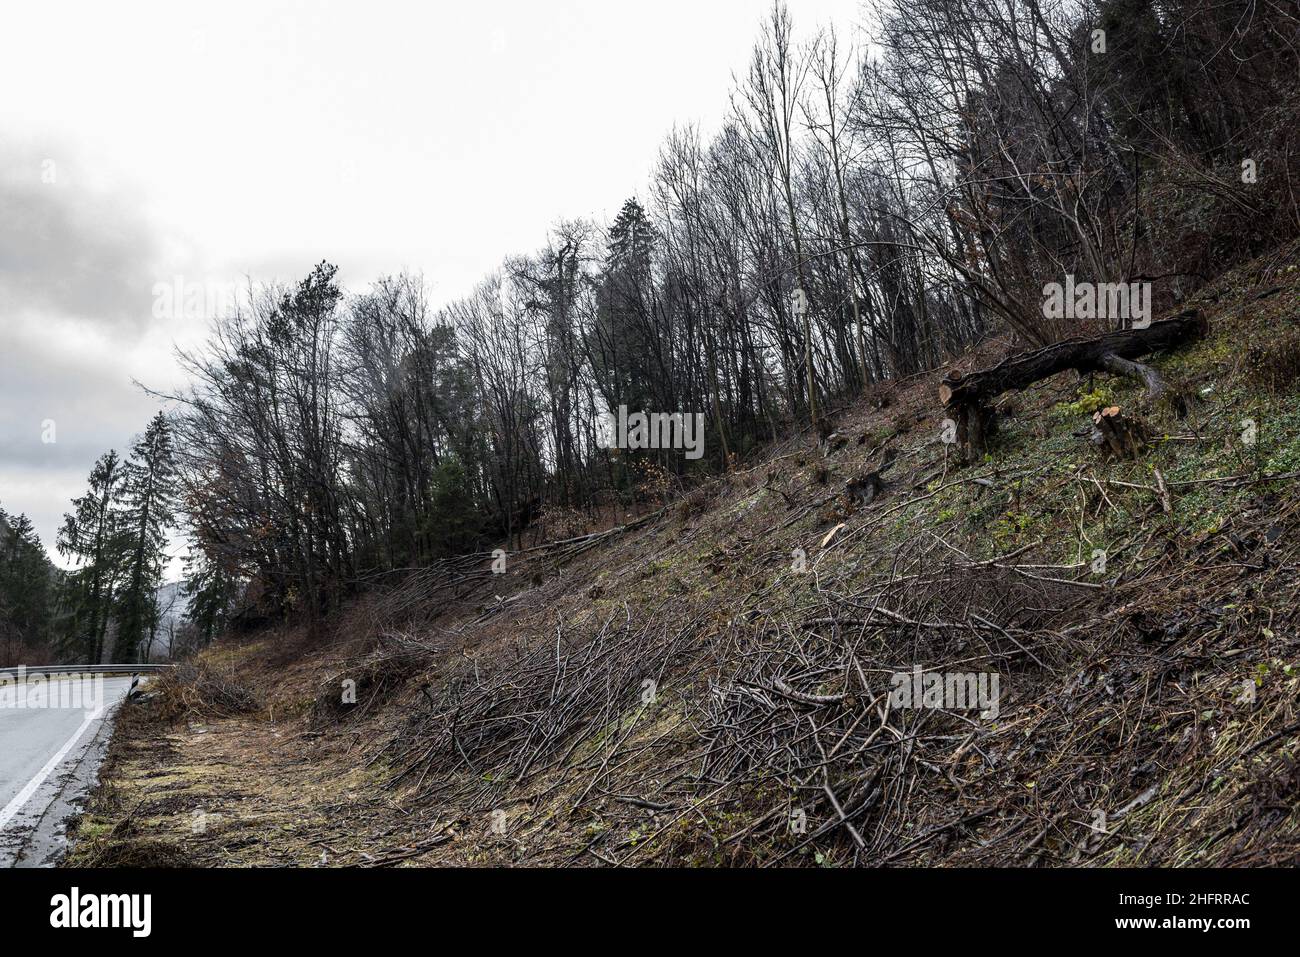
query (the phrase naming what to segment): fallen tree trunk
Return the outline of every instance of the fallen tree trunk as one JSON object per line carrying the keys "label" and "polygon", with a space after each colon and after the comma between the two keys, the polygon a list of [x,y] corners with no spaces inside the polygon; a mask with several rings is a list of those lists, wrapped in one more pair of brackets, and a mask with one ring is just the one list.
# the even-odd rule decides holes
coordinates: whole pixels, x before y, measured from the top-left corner
{"label": "fallen tree trunk", "polygon": [[[1198,310],[1190,310],[1175,317],[1153,323],[1145,329],[1126,329],[1091,338],[1078,338],[1065,340],[1037,350],[1008,358],[990,369],[962,375],[954,370],[940,384],[940,400],[948,407],[964,404],[984,404],[1006,391],[1025,387],[1059,372],[1072,368],[1082,372],[1107,370],[1133,376],[1135,368],[1143,370],[1139,375],[1151,388],[1150,375],[1159,378],[1154,371],[1131,360],[1150,353],[1172,348],[1194,338],[1204,330],[1205,320]],[[1114,359],[1129,361],[1115,364]]]}
{"label": "fallen tree trunk", "polygon": [[1139,379],[1153,398],[1164,396],[1169,390],[1156,370],[1133,360],[1150,353],[1170,349],[1203,335],[1207,323],[1199,310],[1192,309],[1142,329],[1126,329],[1090,338],[1073,338],[1006,359],[991,368],[963,375],[956,371],[950,372],[940,383],[939,395],[944,407],[954,413],[957,426],[957,440],[967,461],[982,452],[992,424],[990,402],[1005,391],[1022,389],[1060,372],[1073,369],[1081,373],[1106,371]]}

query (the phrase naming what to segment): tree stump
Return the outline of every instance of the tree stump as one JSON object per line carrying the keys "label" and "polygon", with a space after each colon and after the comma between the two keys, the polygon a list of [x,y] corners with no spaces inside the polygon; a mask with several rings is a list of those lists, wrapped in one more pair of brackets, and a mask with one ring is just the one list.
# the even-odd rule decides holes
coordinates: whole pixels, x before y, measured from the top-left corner
{"label": "tree stump", "polygon": [[876,469],[865,474],[854,477],[845,483],[845,496],[850,507],[863,506],[868,505],[884,491],[883,473],[891,467],[897,455],[897,451],[891,447],[885,450]]}
{"label": "tree stump", "polygon": [[883,483],[877,471],[850,479],[845,484],[845,493],[847,501],[850,506],[864,506],[869,504],[883,491]]}
{"label": "tree stump", "polygon": [[1089,440],[1104,453],[1117,458],[1136,459],[1146,447],[1146,430],[1140,419],[1124,415],[1118,406],[1111,406],[1095,412],[1093,416],[1093,428]]}
{"label": "tree stump", "polygon": [[997,429],[994,410],[980,401],[960,403],[953,408],[957,429],[956,440],[961,460],[968,463],[979,460],[986,448],[990,437]]}

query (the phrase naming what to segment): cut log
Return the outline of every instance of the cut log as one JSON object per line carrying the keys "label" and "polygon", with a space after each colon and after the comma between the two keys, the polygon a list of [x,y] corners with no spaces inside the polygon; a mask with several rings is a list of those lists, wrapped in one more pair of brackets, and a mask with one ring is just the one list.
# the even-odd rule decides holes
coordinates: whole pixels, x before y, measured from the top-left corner
{"label": "cut log", "polygon": [[1155,322],[1145,329],[1126,329],[1090,338],[1074,338],[1008,358],[989,369],[969,373],[951,372],[940,382],[939,397],[945,407],[953,412],[958,426],[958,442],[967,461],[982,453],[992,422],[990,402],[1008,390],[1020,390],[1060,372],[1073,369],[1081,373],[1105,371],[1134,378],[1142,382],[1153,399],[1166,396],[1169,390],[1156,370],[1133,360],[1150,353],[1167,350],[1193,340],[1205,332],[1206,322],[1200,310],[1191,309],[1165,320]]}
{"label": "cut log", "polygon": [[1170,349],[1193,339],[1204,332],[1206,323],[1199,310],[1189,310],[1172,318],[1155,322],[1145,329],[1126,329],[1091,338],[1076,338],[1062,341],[1034,351],[1007,358],[993,368],[964,375],[954,370],[940,384],[940,399],[947,408],[967,404],[986,404],[1005,391],[1022,389],[1054,374],[1070,369],[1081,371],[1111,371],[1126,375],[1136,375],[1151,387],[1153,381],[1147,377],[1155,371],[1130,361],[1150,353]]}

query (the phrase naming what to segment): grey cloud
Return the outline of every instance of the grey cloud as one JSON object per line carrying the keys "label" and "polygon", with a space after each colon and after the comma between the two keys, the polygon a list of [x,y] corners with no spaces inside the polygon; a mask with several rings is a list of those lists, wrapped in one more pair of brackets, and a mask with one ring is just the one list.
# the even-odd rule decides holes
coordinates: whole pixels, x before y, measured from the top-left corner
{"label": "grey cloud", "polygon": [[[29,146],[0,143],[0,335],[5,324],[18,314],[49,314],[113,327],[127,333],[143,329],[151,319],[152,289],[157,277],[160,241],[138,206],[119,191],[109,194],[94,188],[84,174],[87,165],[65,148],[51,147],[47,153]],[[52,172],[53,182],[43,180]]]}
{"label": "grey cloud", "polygon": [[[153,323],[152,304],[162,241],[134,201],[118,186],[111,193],[96,187],[83,175],[88,166],[65,147],[34,148],[0,141],[0,508],[30,515],[48,549],[52,551],[59,520],[73,494],[78,494],[95,459],[112,446],[123,452],[160,404],[132,385],[125,360]],[[98,334],[86,336],[84,350],[59,338],[89,329]],[[56,442],[42,441],[46,422],[53,421]],[[43,182],[47,158],[53,161],[54,182]]]}
{"label": "grey cloud", "polygon": [[[11,335],[0,338],[0,506],[12,512],[24,511],[33,519],[44,543],[51,552],[61,514],[68,509],[70,497],[83,491],[85,480],[94,461],[112,446],[125,455],[133,436],[141,432],[160,403],[133,385],[113,356],[52,355],[24,337]],[[55,442],[44,442],[46,422],[53,422]]]}

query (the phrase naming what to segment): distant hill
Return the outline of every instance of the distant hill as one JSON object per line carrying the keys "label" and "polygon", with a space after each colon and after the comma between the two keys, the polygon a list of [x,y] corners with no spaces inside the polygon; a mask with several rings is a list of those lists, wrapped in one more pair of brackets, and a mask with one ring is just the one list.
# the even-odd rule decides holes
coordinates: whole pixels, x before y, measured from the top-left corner
{"label": "distant hill", "polygon": [[154,643],[149,652],[149,657],[156,660],[170,658],[173,641],[183,622],[189,607],[189,601],[183,593],[184,579],[162,585],[156,592],[159,610],[159,622]]}

